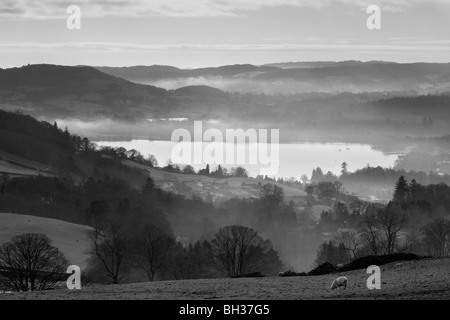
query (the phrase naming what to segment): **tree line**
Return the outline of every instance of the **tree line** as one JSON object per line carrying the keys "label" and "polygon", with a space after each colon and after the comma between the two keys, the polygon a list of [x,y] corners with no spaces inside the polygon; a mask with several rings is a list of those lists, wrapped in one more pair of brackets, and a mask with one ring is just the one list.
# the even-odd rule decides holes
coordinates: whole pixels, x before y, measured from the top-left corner
{"label": "tree line", "polygon": [[270,240],[263,240],[256,231],[250,228],[236,225],[226,226],[219,229],[211,240],[204,240],[189,244],[185,243],[161,229],[150,224],[144,225],[133,234],[126,232],[126,227],[116,222],[110,221],[101,228],[96,228],[90,232],[91,246],[89,251],[90,257],[89,265],[86,271],[87,281],[105,283],[120,283],[124,281],[148,281],[174,279],[178,280],[183,279],[230,277],[238,277],[248,275],[254,272],[259,272],[265,275],[275,275],[282,269],[282,263]]}
{"label": "tree line", "polygon": [[331,212],[322,212],[318,230],[335,230],[333,239],[323,242],[318,250],[315,263],[318,265],[325,262],[336,264],[348,262],[353,259],[364,256],[393,254],[399,252],[408,252],[439,257],[450,255],[450,220],[447,215],[450,210],[450,187],[444,184],[422,186],[413,180],[409,183],[402,175],[396,183],[393,199],[386,205],[359,201],[349,206],[341,202],[336,204]]}

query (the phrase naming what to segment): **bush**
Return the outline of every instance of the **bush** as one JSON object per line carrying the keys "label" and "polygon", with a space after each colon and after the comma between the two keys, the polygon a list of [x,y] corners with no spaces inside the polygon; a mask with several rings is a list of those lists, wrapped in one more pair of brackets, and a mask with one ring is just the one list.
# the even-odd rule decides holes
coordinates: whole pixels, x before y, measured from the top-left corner
{"label": "bush", "polygon": [[234,276],[234,278],[250,278],[261,277],[265,277],[261,272],[257,271],[253,272],[245,274]]}
{"label": "bush", "polygon": [[305,276],[308,275],[304,272],[297,273],[297,272],[290,270],[286,270],[288,271],[282,272],[278,275],[281,277],[288,277],[301,276]]}
{"label": "bush", "polygon": [[336,271],[336,267],[333,264],[326,262],[322,264],[321,264],[309,272],[308,273],[307,275],[309,276],[314,275],[321,275],[328,274],[332,273]]}
{"label": "bush", "polygon": [[367,256],[355,259],[349,263],[344,265],[343,267],[339,269],[339,272],[356,270],[360,269],[364,269],[372,265],[376,265],[378,266],[397,261],[419,260],[425,258],[411,253],[396,253],[396,254],[376,256]]}

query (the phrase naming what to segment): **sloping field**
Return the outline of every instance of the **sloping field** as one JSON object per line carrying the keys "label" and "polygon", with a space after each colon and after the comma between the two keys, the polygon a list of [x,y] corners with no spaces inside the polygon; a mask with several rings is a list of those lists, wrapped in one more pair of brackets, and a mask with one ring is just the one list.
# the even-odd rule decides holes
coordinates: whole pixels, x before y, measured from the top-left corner
{"label": "sloping field", "polygon": [[59,220],[26,215],[4,213],[0,213],[0,244],[7,242],[14,236],[24,233],[36,233],[45,234],[53,241],[53,245],[63,252],[71,264],[77,265],[83,269],[86,265],[86,260],[87,256],[84,252],[89,248],[89,241],[87,232],[90,228],[85,226],[66,222]]}
{"label": "sloping field", "polygon": [[36,175],[49,176],[53,176],[50,172],[50,166],[46,164],[35,161],[28,159],[0,150],[0,173],[5,173],[13,175],[21,175],[32,176]]}
{"label": "sloping field", "polygon": [[[89,286],[77,291],[73,290],[61,289],[43,292],[13,293],[0,295],[0,299],[146,299],[278,299],[282,300],[311,299],[450,299],[450,259],[431,259],[403,262],[396,262],[381,266],[381,290],[368,290],[366,284],[369,275],[365,269],[331,275],[303,277],[286,277],[223,279],[166,281],[147,283],[101,286],[102,285]],[[338,289],[333,291],[329,289],[331,283],[339,274],[347,277],[349,281],[347,289]]]}
{"label": "sloping field", "polygon": [[249,177],[250,178],[226,178],[218,179],[206,176],[200,175],[183,174],[170,172],[155,168],[153,168],[128,160],[123,160],[123,164],[131,167],[135,167],[146,170],[155,181],[157,185],[159,185],[164,182],[182,182],[189,185],[197,183],[201,183],[205,189],[209,189],[213,184],[222,185],[228,184],[230,188],[240,189],[243,183],[250,185],[257,185],[260,181],[262,185],[270,183],[276,185],[284,190],[285,196],[286,198],[297,197],[306,197],[306,193],[304,191],[281,184],[276,182],[258,179]]}

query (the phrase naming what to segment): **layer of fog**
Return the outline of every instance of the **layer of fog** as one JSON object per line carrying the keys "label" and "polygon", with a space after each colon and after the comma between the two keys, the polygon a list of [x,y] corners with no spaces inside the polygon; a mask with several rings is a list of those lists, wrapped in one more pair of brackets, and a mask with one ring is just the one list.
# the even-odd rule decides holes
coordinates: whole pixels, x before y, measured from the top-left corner
{"label": "layer of fog", "polygon": [[204,85],[217,88],[223,91],[230,92],[261,94],[296,94],[312,92],[316,91],[330,93],[350,92],[355,93],[389,91],[413,91],[419,94],[427,94],[431,91],[436,92],[444,92],[450,90],[450,83],[424,83],[415,85],[410,83],[367,81],[367,80],[359,82],[349,77],[342,76],[331,76],[315,81],[314,80],[302,81],[291,79],[269,80],[255,79],[256,73],[246,73],[229,78],[218,76],[182,77],[156,80],[134,79],[129,80],[138,83],[151,85],[169,90],[175,90],[187,86]]}

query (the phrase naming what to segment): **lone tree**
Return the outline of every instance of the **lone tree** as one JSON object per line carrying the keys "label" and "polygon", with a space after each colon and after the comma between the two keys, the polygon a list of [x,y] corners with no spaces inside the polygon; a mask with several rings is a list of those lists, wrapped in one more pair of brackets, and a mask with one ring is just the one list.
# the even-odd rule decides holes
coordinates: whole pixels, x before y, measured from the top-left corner
{"label": "lone tree", "polygon": [[130,254],[132,264],[145,272],[150,282],[153,281],[157,272],[162,268],[167,259],[169,250],[173,245],[175,241],[161,229],[155,226],[149,224],[144,226],[140,233],[131,241],[132,247]]}
{"label": "lone tree", "polygon": [[66,270],[69,264],[63,253],[57,248],[51,245],[51,241],[46,235],[40,234],[28,233],[14,236],[11,240],[0,247],[0,284],[7,289],[17,291],[28,291],[43,290],[53,288],[57,282],[63,280],[62,275]]}
{"label": "lone tree", "polygon": [[260,188],[260,192],[259,193],[262,200],[265,206],[270,207],[278,206],[280,204],[284,201],[284,189],[273,184],[267,183]]}
{"label": "lone tree", "polygon": [[381,233],[379,230],[379,222],[377,218],[377,211],[380,209],[373,205],[370,205],[367,209],[364,215],[362,216],[361,223],[364,229],[361,240],[362,240],[363,244],[369,251],[371,255],[377,255],[381,254],[382,249],[380,244],[381,240]]}
{"label": "lone tree", "polygon": [[405,176],[400,176],[396,183],[394,194],[394,196],[393,196],[395,201],[398,202],[402,203],[406,201],[408,196],[409,188],[407,181],[404,177]]}
{"label": "lone tree", "polygon": [[347,165],[346,161],[345,163],[344,161],[341,165],[341,175],[344,176],[347,174],[348,174]]}
{"label": "lone tree", "polygon": [[437,218],[423,227],[422,230],[423,238],[423,242],[426,250],[430,255],[438,257],[446,256],[450,254],[450,221],[444,218]]}
{"label": "lone tree", "polygon": [[395,253],[395,250],[398,243],[398,234],[404,227],[408,223],[407,215],[399,205],[394,204],[390,203],[384,210],[379,210],[377,216],[377,221],[378,219],[380,229],[384,237],[381,242],[385,254],[391,254]]}
{"label": "lone tree", "polygon": [[88,232],[91,242],[91,247],[88,253],[103,266],[107,276],[113,284],[118,284],[120,280],[120,276],[124,263],[126,259],[128,239],[126,237],[119,223],[111,221],[108,224],[108,228],[102,230],[98,228]]}
{"label": "lone tree", "polygon": [[[212,249],[220,272],[230,277],[235,277],[257,271],[263,271],[267,265],[274,265],[277,269],[281,268],[281,263],[269,240],[264,241],[255,230],[241,226],[234,225],[224,227],[219,230],[212,242]],[[271,273],[274,270],[265,270]]]}
{"label": "lone tree", "polygon": [[150,177],[147,177],[146,181],[142,188],[142,193],[146,194],[150,194],[155,188],[155,184],[154,180]]}
{"label": "lone tree", "polygon": [[390,202],[386,207],[378,208],[374,207],[367,211],[362,217],[362,223],[366,231],[362,234],[362,239],[364,243],[373,255],[378,255],[381,251],[384,254],[394,254],[398,245],[398,235],[408,222],[408,217],[406,213],[398,203]]}
{"label": "lone tree", "polygon": [[342,232],[338,233],[335,237],[335,243],[339,244],[343,244],[344,247],[350,255],[351,259],[355,259],[357,255],[358,251],[358,247],[360,247],[362,243],[361,235],[360,235],[355,231],[350,231],[348,232]]}

